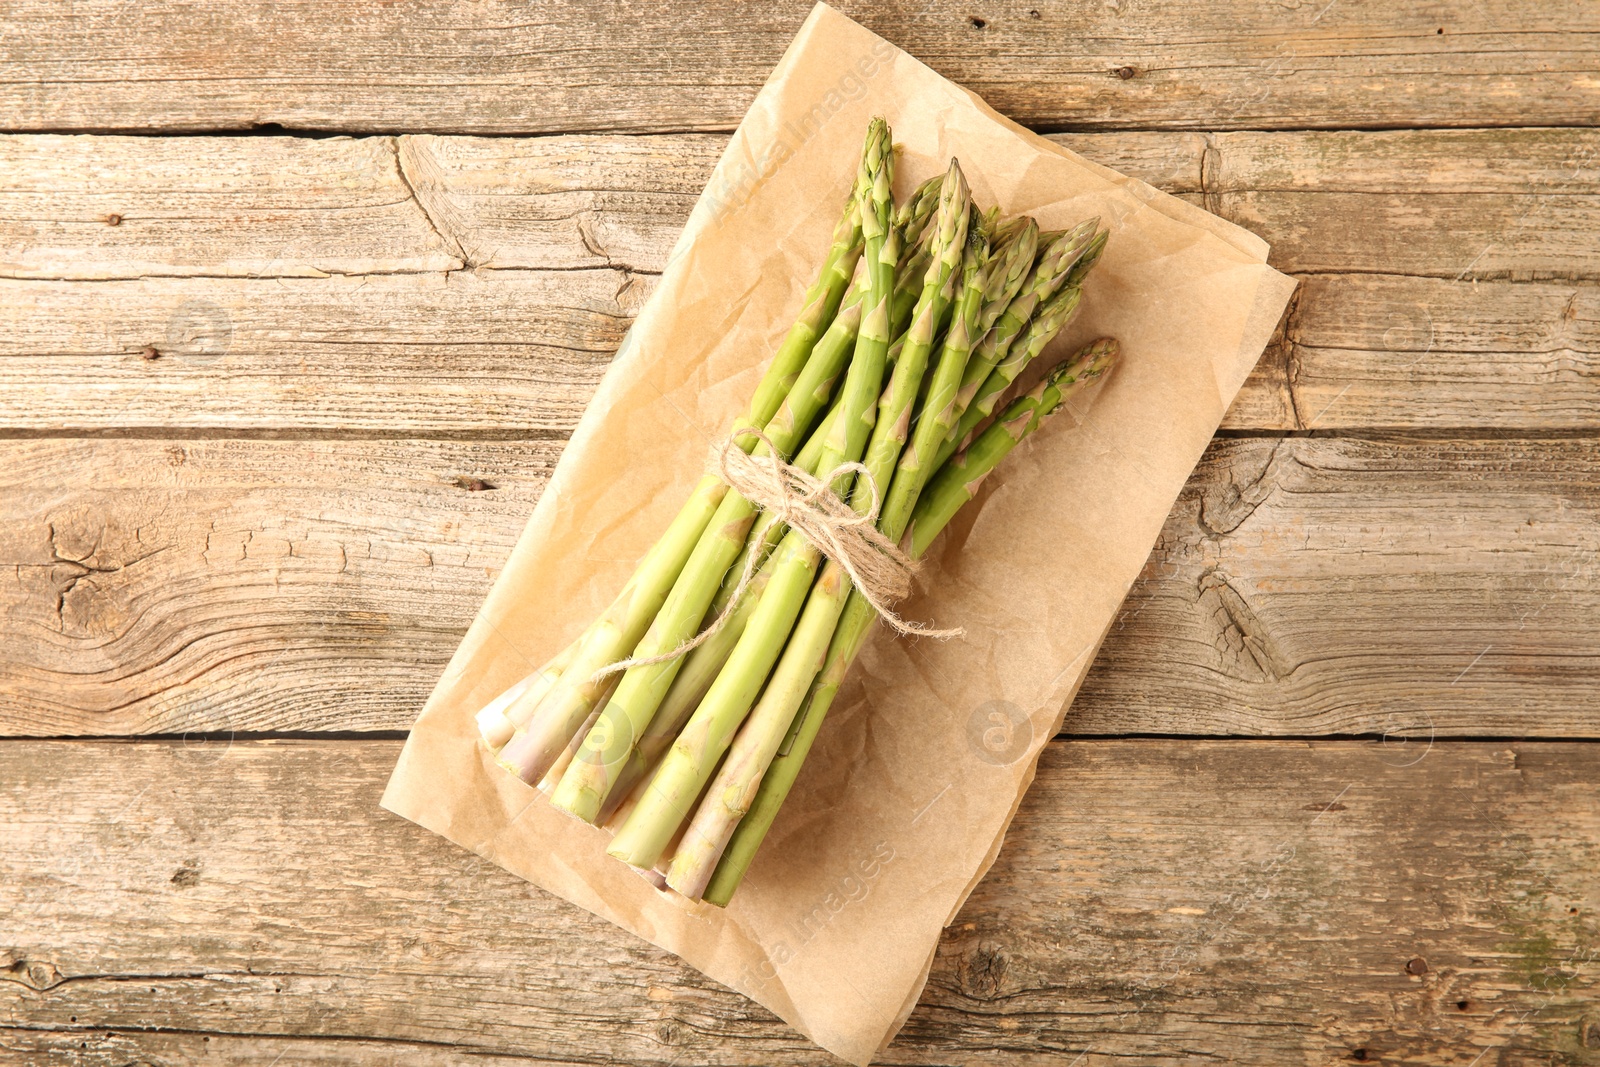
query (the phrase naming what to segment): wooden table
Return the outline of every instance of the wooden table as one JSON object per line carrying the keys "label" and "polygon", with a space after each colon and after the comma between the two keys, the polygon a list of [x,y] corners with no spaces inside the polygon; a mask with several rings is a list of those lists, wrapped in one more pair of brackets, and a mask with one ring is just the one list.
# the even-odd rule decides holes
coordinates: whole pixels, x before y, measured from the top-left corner
{"label": "wooden table", "polygon": [[[629,1063],[633,1065],[835,1063],[766,1013],[665,954],[376,808],[401,738],[493,579],[733,126],[805,13],[804,3],[368,5],[14,0],[0,11],[0,502],[5,592],[0,599],[0,1064]],[[1402,6],[1372,0],[938,3],[845,9],[1025,124],[1259,232],[1301,286],[1285,321],[1169,520],[995,865],[943,942],[921,1003],[886,1064],[1600,1064],[1600,372],[1600,7],[1577,3]]]}

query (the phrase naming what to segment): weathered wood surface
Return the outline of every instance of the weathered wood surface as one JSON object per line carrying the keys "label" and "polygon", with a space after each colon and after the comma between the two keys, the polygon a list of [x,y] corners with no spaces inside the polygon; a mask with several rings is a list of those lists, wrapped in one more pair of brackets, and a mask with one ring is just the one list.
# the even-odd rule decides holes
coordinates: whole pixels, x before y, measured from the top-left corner
{"label": "weathered wood surface", "polygon": [[[405,729],[414,718],[519,533],[560,450],[554,443],[143,439],[0,442],[0,674],[7,678],[0,733],[26,736],[214,731]],[[1195,474],[1123,609],[1067,722],[1077,733],[1490,735],[1600,737],[1600,459],[1591,440],[1219,439]]]}
{"label": "weathered wood surface", "polygon": [[[407,727],[488,589],[723,146],[809,4],[660,6],[261,3],[19,1],[0,8],[0,131],[0,184],[0,930],[0,1065],[482,1063],[835,1063],[770,1016],[679,962],[375,807],[399,744],[388,739],[249,740],[251,731],[370,731]],[[846,1],[844,11],[1064,144],[1255,230],[1302,286],[1224,429],[1177,504],[1067,720],[995,866],[942,944],[922,1003],[882,1063],[983,1065],[1454,1063],[1466,1067],[1600,1064],[1600,744],[1600,656],[1600,259],[1592,241],[1600,217],[1600,8],[1400,7],[1375,1],[971,6]],[[367,135],[351,138],[54,136],[42,131],[255,132],[275,125]],[[1107,740],[1125,733],[1321,737],[1325,740]],[[21,736],[183,734],[156,742],[39,742]]]}
{"label": "weathered wood surface", "polygon": [[[581,130],[729,129],[737,123],[810,8],[805,0],[755,6],[728,2],[615,7],[561,0],[531,10],[469,2],[347,7],[304,0],[238,2],[202,17],[179,0],[126,5],[100,0],[63,7],[48,0],[8,4],[0,25],[0,119],[11,130],[247,129],[268,123],[325,130],[526,133]],[[1446,8],[1408,7],[1372,0],[1236,4],[1213,0],[1178,6],[1029,0],[1028,4],[882,3],[846,0],[840,9],[1020,121],[1035,126],[1232,128],[1549,125],[1592,123],[1600,113],[1600,67],[1593,44],[1600,13],[1582,3],[1535,11],[1505,0]]]}
{"label": "weathered wood surface", "polygon": [[16,654],[0,652],[0,672],[6,679],[0,732],[15,735],[242,730],[355,730],[408,728],[513,545],[560,451],[547,443],[78,440],[5,442],[0,448],[9,458],[0,492],[4,630]]}
{"label": "weathered wood surface", "polygon": [[[357,139],[0,137],[0,355],[7,367],[0,426],[29,432],[194,427],[442,433],[520,428],[561,436],[569,431],[653,281],[724,141],[721,136],[488,139],[419,137]],[[1600,150],[1594,131],[1434,131],[1373,134],[1098,134],[1058,138],[1073,147],[1245,223],[1274,243],[1274,262],[1303,278],[1291,317],[1231,410],[1225,428],[1259,430],[1389,427],[1574,429],[1600,419],[1600,262],[1588,238],[1600,220],[1600,191],[1583,161]]]}
{"label": "weathered wood surface", "polygon": [[[1229,1063],[1600,1064],[1600,925],[1600,808],[1592,804],[1600,746],[1453,742],[1400,751],[1375,743],[1104,741],[1052,744],[995,867],[943,939],[926,993],[883,1064]],[[484,1054],[551,1063],[752,1064],[834,1062],[764,1012],[676,960],[375,807],[398,742],[235,742],[231,744],[4,743],[0,820],[11,828],[0,861],[0,1063],[366,1063],[461,1064]],[[917,864],[902,847],[890,862]]]}

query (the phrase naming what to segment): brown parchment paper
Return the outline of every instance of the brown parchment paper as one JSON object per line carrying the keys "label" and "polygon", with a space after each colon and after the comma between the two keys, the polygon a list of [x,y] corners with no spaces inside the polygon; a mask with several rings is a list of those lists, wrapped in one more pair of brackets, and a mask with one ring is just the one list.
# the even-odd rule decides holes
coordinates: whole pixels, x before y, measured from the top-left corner
{"label": "brown parchment paper", "polygon": [[[762,1004],[840,1058],[864,1064],[894,1035],[919,998],[939,935],[994,859],[1043,746],[1053,734],[1188,476],[1276,324],[1294,283],[1266,266],[1262,240],[1145,184],[1090,163],[1000,117],[979,99],[827,6],[818,3],[740,125],[692,214],[668,267],[589,406],[517,546],[410,735],[382,805],[668,950]],[[899,194],[959,156],[977,199],[1058,229],[1097,214],[1113,232],[1061,348],[1107,333],[1122,341],[1123,365],[1013,455],[932,552],[908,617],[964,626],[967,636],[943,642],[874,636],[858,662],[756,864],[726,911],[660,893],[604,853],[607,835],[555,812],[531,789],[493,767],[476,743],[476,709],[565,646],[606,603],[685,498],[713,440],[742,408],[821,258],[853,172],[866,122],[884,113],[901,145]]]}

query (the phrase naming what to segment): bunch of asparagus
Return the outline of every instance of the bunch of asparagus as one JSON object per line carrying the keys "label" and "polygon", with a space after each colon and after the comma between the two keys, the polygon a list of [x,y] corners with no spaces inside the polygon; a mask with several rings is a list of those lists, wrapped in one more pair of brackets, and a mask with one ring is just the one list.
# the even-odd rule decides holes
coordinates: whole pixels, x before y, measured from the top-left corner
{"label": "bunch of asparagus", "polygon": [[[752,861],[878,613],[841,563],[714,475],[707,475],[612,603],[565,651],[485,707],[478,717],[483,740],[503,767],[545,792],[557,809],[614,831],[608,852],[687,897],[726,906]],[[975,206],[958,163],[922,184],[897,208],[892,199],[894,152],[887,123],[876,118],[869,126],[855,181],[816,282],[729,438],[752,457],[772,456],[822,480],[887,539],[918,559],[995,466],[1081,386],[1104,373],[1116,357],[1116,342],[1104,339],[1082,348],[995,414],[1000,399],[1071,318],[1107,236],[1092,219],[1064,232],[1042,232],[1030,217],[1003,220]]]}

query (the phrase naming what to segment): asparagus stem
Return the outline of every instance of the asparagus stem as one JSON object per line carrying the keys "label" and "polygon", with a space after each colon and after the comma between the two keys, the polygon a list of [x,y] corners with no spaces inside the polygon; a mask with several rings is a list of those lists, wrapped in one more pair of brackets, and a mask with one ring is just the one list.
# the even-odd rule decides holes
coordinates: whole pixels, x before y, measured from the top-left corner
{"label": "asparagus stem", "polygon": [[782,655],[756,705],[737,732],[714,779],[693,812],[677,846],[667,876],[667,885],[691,899],[700,899],[728,841],[755,799],[761,780],[824,661],[827,648],[853,587],[842,567],[830,560],[823,568]]}
{"label": "asparagus stem", "polygon": [[[640,658],[662,655],[681,645],[697,631],[729,567],[744,546],[757,509],[741,493],[725,492],[714,515],[706,524],[673,586],[647,627],[633,642],[592,668],[597,671],[629,653]],[[595,820],[630,746],[653,716],[684,659],[680,658],[629,668],[590,734],[590,740],[570,766],[573,774],[559,786],[551,802],[581,819]],[[833,382],[851,346],[862,311],[860,304],[843,310],[813,351],[813,357],[775,417],[767,424],[766,433],[781,456],[786,456],[831,394]],[[545,759],[555,758],[595,699],[581,692],[554,716],[540,746]],[[767,445],[758,442],[752,454],[767,454]]]}
{"label": "asparagus stem", "polygon": [[835,631],[821,668],[777,753],[763,774],[754,797],[726,843],[712,875],[700,896],[704,901],[725,907],[743,878],[796,779],[830,705],[877,617],[874,608],[856,591],[850,597]]}
{"label": "asparagus stem", "polygon": [[[668,884],[688,897],[697,898],[711,875],[722,848],[738,822],[820,666],[853,585],[840,562],[829,559],[813,587],[779,661],[750,717],[745,721],[705,800],[697,807],[668,872]],[[925,277],[923,290],[890,383],[881,397],[871,440],[865,451],[866,476],[856,485],[851,504],[859,514],[867,512],[877,494],[876,486],[887,484],[908,437],[911,413],[931,354],[938,324],[952,300],[961,264],[972,260],[967,239],[972,212],[967,185],[957,163],[953,161],[942,183],[938,227],[930,246],[933,259]],[[899,530],[883,531],[896,540]]]}
{"label": "asparagus stem", "polygon": [[[715,768],[733,732],[749,710],[790,633],[815,576],[819,558],[818,549],[792,530],[776,551],[771,579],[747,627],[709,691],[657,768],[636,807],[617,832],[608,852],[636,866],[653,866],[679,828]],[[897,253],[890,223],[892,154],[886,150],[876,159],[870,196],[860,198],[869,282],[856,348],[843,390],[843,405],[829,433],[818,468],[824,472],[863,455],[874,420],[889,343],[889,305],[894,286]],[[841,492],[850,476],[843,476],[832,488]]]}
{"label": "asparagus stem", "polygon": [[[583,732],[575,735],[568,745],[537,784],[536,788],[548,795],[562,776],[576,754],[583,736],[598,718],[602,705],[598,701],[585,724]],[[614,675],[610,680],[614,689],[616,679]]]}
{"label": "asparagus stem", "polygon": [[[731,567],[708,614],[716,619],[727,607],[744,572],[749,554],[756,554],[759,568],[722,627],[689,653],[655,715],[625,756],[595,821],[600,824],[608,822],[645,773],[654,766],[703,698],[735,647],[772,577],[771,553],[787,528],[769,512],[763,512],[753,528],[744,553]],[[830,422],[836,416],[837,406],[827,414],[794,461],[794,465],[815,476]]]}
{"label": "asparagus stem", "polygon": [[491,752],[496,752],[508,742],[518,728],[525,725],[526,719],[514,721],[505,712],[525,694],[529,694],[528,699],[520,704],[530,712],[536,704],[553,686],[576,653],[582,638],[580,637],[542,667],[510,687],[482,708],[475,716],[483,742]]}
{"label": "asparagus stem", "polygon": [[[528,783],[541,779],[600,700],[605,679],[596,680],[594,674],[637,649],[692,564],[696,581],[709,569],[701,547],[707,536],[725,541],[740,520],[713,525],[731,495],[718,477],[705,476],[656,549],[649,553],[624,590],[591,629],[568,671],[529,717],[527,729],[509,742],[501,753]],[[850,209],[848,230],[842,221],[816,287],[811,291],[799,322],[780,350],[756,392],[748,414],[733,428],[764,427],[780,451],[791,451],[830,394],[859,322],[859,309],[838,311],[820,340],[808,345],[828,312],[837,307],[860,253],[853,250],[861,219],[859,182]],[[696,595],[684,595],[673,606],[677,613],[657,635],[657,644],[674,647],[684,639],[668,640],[665,633],[693,633],[705,611],[693,612]],[[868,129],[869,150],[881,152],[882,130]],[[727,561],[715,574],[706,600],[716,591]],[[730,550],[736,554],[743,541],[743,531]],[[735,500],[728,509],[739,512],[742,500]],[[745,437],[739,447],[752,447],[753,440]],[[608,725],[607,737],[621,735]],[[703,552],[722,548],[709,544]]]}
{"label": "asparagus stem", "polygon": [[[745,595],[722,629],[692,651],[657,713],[636,744],[596,822],[616,826],[623,824],[642,791],[640,781],[677,737],[685,722],[704,698],[748,624],[772,574],[771,545],[787,528],[774,523],[764,548],[769,552],[769,562],[758,570]],[[817,474],[821,442],[839,409],[836,403],[794,463],[811,474]],[[725,584],[727,592],[736,584],[745,562],[738,561]],[[759,530],[752,530],[751,543],[756,542]],[[712,613],[720,612],[719,604],[713,603]]]}
{"label": "asparagus stem", "polygon": [[818,557],[805,540],[791,532],[776,551],[772,576],[742,636],[702,702],[663,757],[631,817],[621,826],[608,852],[636,866],[653,866],[685,817],[736,726],[751,705],[784,644],[816,572]]}
{"label": "asparagus stem", "polygon": [[[726,906],[745,875],[799,773],[833,701],[877,617],[867,600],[854,592],[840,618],[819,671],[805,702],[747,804],[742,794],[734,800],[745,807],[700,897],[718,906]],[[964,453],[962,473],[950,475],[958,487],[972,484],[973,474],[980,478],[1059,407],[1067,394],[1105,371],[1117,354],[1115,341],[1099,341],[1065,363],[1003,414],[979,439],[988,443],[974,454],[978,441]],[[960,489],[942,489],[946,473],[942,470],[929,482],[926,499],[940,501],[918,506],[911,523],[913,557],[920,557],[954,512],[944,494],[959,496]]]}
{"label": "asparagus stem", "polygon": [[[515,737],[501,752],[527,782],[539,781],[599,700],[605,679],[595,679],[594,674],[630,653],[649,655],[638,649],[672,595],[676,594],[692,564],[699,577],[714,571],[706,602],[719,586],[729,560],[741,547],[755,509],[739,495],[730,492],[718,477],[704,478],[693,499],[701,505],[696,514],[680,516],[663,541],[679,562],[670,582],[653,583],[649,602],[633,605],[633,581],[595,626],[575,661],[530,719],[527,729]],[[816,347],[793,388],[767,426],[768,436],[781,451],[789,449],[831,393],[833,382],[854,339],[860,305],[842,310]],[[685,601],[697,591],[691,588],[675,604],[679,638],[663,648],[672,649],[697,627],[707,605],[703,600],[693,620],[685,626],[681,617],[693,613],[694,605]],[[633,735],[609,722],[595,740],[612,748],[611,739]],[[708,553],[725,553],[720,570]],[[704,493],[709,482],[716,491]]]}
{"label": "asparagus stem", "polygon": [[905,259],[907,274],[897,273],[897,284],[890,301],[889,334],[892,338],[899,337],[908,327],[921,290],[920,279],[925,273],[931,258],[924,249]]}
{"label": "asparagus stem", "polygon": [[1001,246],[992,249],[978,233],[975,240],[969,238],[967,256],[964,261],[962,291],[918,416],[910,444],[904,448],[884,502],[879,527],[897,541],[939,448],[958,417],[955,398],[974,347],[1020,287],[1033,260],[1037,226],[1031,219],[1001,238]]}
{"label": "asparagus stem", "polygon": [[526,693],[508,709],[508,717],[527,715],[527,723],[500,752],[501,762],[530,784],[537,783],[562,751],[602,694],[603,683],[594,681],[593,674],[617,658],[647,629],[724,495],[727,487],[716,478],[703,479],[657,545],[649,551],[617,597],[590,627],[571,663],[545,697],[535,704]]}

